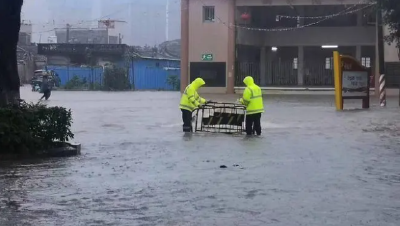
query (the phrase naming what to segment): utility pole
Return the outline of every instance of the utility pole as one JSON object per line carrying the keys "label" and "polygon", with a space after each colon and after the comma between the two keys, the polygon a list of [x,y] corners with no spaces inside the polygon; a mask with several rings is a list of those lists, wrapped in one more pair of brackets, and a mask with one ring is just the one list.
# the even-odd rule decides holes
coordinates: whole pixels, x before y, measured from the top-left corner
{"label": "utility pole", "polygon": [[384,50],[383,30],[382,11],[382,2],[378,0],[378,5],[376,17],[377,22],[376,23],[377,34],[378,48],[378,55],[379,77],[379,94],[380,106],[385,108],[386,104],[386,96],[385,71]]}
{"label": "utility pole", "polygon": [[107,39],[107,44],[109,44],[109,26],[106,27]]}
{"label": "utility pole", "polygon": [[66,24],[66,43],[69,43],[70,35],[70,24]]}
{"label": "utility pole", "polygon": [[164,41],[169,41],[169,0],[167,0],[166,5],[166,23],[165,38],[166,40]]}

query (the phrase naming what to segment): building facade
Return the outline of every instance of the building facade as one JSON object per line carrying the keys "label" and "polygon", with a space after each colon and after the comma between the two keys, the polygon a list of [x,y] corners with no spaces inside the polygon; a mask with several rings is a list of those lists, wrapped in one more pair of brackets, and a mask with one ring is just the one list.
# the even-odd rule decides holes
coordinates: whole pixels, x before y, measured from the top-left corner
{"label": "building facade", "polygon": [[[355,57],[374,74],[377,59],[376,54],[377,38],[376,20],[374,6],[367,1],[361,4],[359,0],[205,0],[201,1],[189,0],[182,0],[181,29],[181,87],[183,88],[191,81],[198,77],[203,77],[208,85],[205,89],[209,92],[228,93],[234,93],[235,87],[243,86],[242,81],[245,76],[251,75],[260,86],[267,87],[334,87],[332,54],[335,49],[343,54]],[[385,44],[385,62],[399,62],[397,49],[392,45]],[[388,81],[393,83],[395,79],[388,77]]]}
{"label": "building facade", "polygon": [[57,39],[57,43],[72,43],[79,44],[77,43],[84,44],[119,44],[120,41],[118,36],[112,36],[109,31],[105,28],[93,28],[95,29],[87,28],[70,28],[68,34],[66,29],[56,29],[55,32]]}
{"label": "building facade", "polygon": [[31,45],[32,33],[32,25],[33,24],[29,23],[22,22],[21,25],[19,35],[19,40],[18,45],[22,46]]}

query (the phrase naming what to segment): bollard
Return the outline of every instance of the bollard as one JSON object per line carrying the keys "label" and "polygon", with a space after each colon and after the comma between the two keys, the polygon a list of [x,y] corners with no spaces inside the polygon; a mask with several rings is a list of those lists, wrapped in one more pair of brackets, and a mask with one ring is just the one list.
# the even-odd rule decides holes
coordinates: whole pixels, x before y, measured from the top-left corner
{"label": "bollard", "polygon": [[381,107],[385,107],[386,105],[386,95],[385,78],[385,74],[381,74],[379,80],[379,93],[380,103]]}

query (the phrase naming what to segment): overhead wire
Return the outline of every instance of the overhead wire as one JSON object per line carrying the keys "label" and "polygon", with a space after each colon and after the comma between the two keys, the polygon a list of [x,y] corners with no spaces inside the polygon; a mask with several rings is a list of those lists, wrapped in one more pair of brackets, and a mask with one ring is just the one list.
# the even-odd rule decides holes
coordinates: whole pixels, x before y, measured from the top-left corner
{"label": "overhead wire", "polygon": [[[345,15],[351,14],[370,7],[377,3],[371,3],[367,4],[362,0],[360,2],[351,6],[346,8],[340,12],[328,15],[318,16],[301,16],[279,15],[276,16],[280,18],[297,19],[319,19],[319,20],[311,23],[298,26],[294,27],[276,28],[258,28],[238,25],[230,23],[224,21],[218,16],[215,17],[218,23],[222,24],[230,28],[234,27],[240,29],[250,30],[257,31],[266,31],[264,32],[273,31],[287,31],[299,29],[312,26],[318,24],[335,17]],[[83,25],[95,22],[102,19],[112,16],[121,12],[127,10],[127,8],[123,8],[112,13],[95,19],[77,22],[78,23],[71,24],[71,26]],[[40,34],[47,33],[62,29],[67,29],[66,28],[54,28],[42,31],[37,31],[31,33],[33,34]],[[198,0],[204,5],[202,6],[207,6],[203,0]],[[354,8],[362,5],[364,6],[359,8],[355,9]],[[132,4],[130,3],[126,3],[122,5]],[[186,10],[181,8],[180,10]],[[173,2],[178,2],[177,0]],[[53,23],[54,26],[54,20]]]}
{"label": "overhead wire", "polygon": [[[278,15],[276,16],[280,18],[291,19],[319,19],[330,18],[337,15],[339,13],[334,13],[334,14],[318,16],[300,16],[282,15]],[[349,10],[353,8],[355,8],[361,5],[374,5],[377,3],[367,2],[364,0],[360,0],[358,3],[344,9],[343,11],[345,11]]]}
{"label": "overhead wire", "polygon": [[[269,28],[271,29],[265,28],[258,28],[242,26],[230,23],[224,21],[219,17],[215,17],[217,18],[217,22],[222,24],[227,27],[230,28],[234,27],[240,29],[258,31],[263,31],[267,32],[276,31],[288,31],[300,29],[318,24],[338,16],[344,15],[351,14],[370,7],[374,5],[376,5],[376,3],[371,3],[367,4],[356,4],[341,11],[337,13],[329,15],[324,16],[324,18],[315,22],[314,22],[307,24],[294,27],[278,28]],[[364,6],[357,9],[352,10],[348,10],[356,7],[360,5],[364,5]]]}

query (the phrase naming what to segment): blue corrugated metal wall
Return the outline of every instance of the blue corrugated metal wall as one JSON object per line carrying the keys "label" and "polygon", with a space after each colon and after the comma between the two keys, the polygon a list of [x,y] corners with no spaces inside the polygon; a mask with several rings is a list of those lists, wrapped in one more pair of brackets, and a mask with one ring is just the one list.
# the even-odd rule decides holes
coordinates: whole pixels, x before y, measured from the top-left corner
{"label": "blue corrugated metal wall", "polygon": [[149,59],[142,59],[133,62],[133,76],[134,88],[137,90],[173,90],[173,87],[171,85],[167,84],[167,80],[168,76],[172,75],[176,75],[180,79],[180,62],[171,60]]}
{"label": "blue corrugated metal wall", "polygon": [[101,68],[87,68],[81,67],[59,66],[47,66],[48,70],[54,70],[59,76],[61,81],[60,85],[63,86],[76,75],[77,76],[82,80],[85,79],[89,83],[95,83],[102,84],[103,76],[103,69]]}
{"label": "blue corrugated metal wall", "polygon": [[[167,80],[170,75],[177,76],[180,80],[180,62],[175,60],[147,59],[141,59],[131,62],[129,70],[129,80],[134,89],[139,90],[174,90],[171,85],[167,84]],[[81,79],[86,79],[87,82],[102,84],[103,80],[103,69],[99,67],[95,68],[74,67],[68,66],[52,66],[48,65],[47,70],[54,70],[59,75],[61,82],[60,86],[63,86],[76,75]]]}

